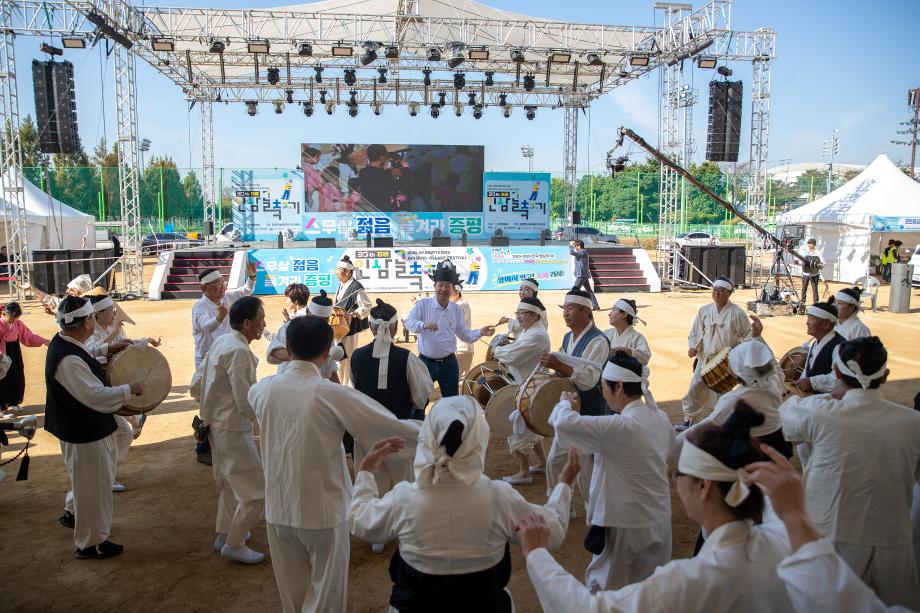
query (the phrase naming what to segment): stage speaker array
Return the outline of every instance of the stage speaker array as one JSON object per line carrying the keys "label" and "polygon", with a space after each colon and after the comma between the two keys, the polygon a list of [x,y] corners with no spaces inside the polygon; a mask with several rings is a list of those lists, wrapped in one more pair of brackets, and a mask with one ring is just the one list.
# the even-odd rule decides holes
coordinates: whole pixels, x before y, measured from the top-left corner
{"label": "stage speaker array", "polygon": [[717,162],[737,162],[739,153],[742,107],[742,97],[743,89],[741,81],[711,81],[710,89],[706,160]]}
{"label": "stage speaker array", "polygon": [[43,153],[73,154],[79,151],[80,147],[78,132],[73,73],[73,65],[67,61],[61,62],[33,60],[32,65],[34,94],[40,149]]}

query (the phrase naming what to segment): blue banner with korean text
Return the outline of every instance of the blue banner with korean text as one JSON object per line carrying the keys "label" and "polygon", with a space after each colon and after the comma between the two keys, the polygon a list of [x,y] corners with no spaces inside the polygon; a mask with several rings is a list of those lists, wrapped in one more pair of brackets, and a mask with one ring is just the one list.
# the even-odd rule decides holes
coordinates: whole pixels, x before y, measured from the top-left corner
{"label": "blue banner with korean text", "polygon": [[541,232],[549,226],[551,174],[547,173],[497,172],[485,172],[483,178],[483,212],[484,230],[487,236],[491,236],[497,229],[501,229],[504,235],[516,239],[538,239]]}
{"label": "blue banner with korean text", "polygon": [[434,290],[429,274],[440,261],[448,258],[454,263],[463,282],[463,291],[517,291],[522,279],[530,277],[538,281],[541,289],[569,289],[574,282],[571,259],[567,247],[557,246],[531,247],[439,247],[303,249],[256,249],[249,252],[250,258],[258,263],[255,295],[281,295],[290,283],[304,283],[313,292],[323,289],[332,292],[339,284],[335,272],[336,263],[347,253],[357,267],[357,276],[368,292],[417,292]]}

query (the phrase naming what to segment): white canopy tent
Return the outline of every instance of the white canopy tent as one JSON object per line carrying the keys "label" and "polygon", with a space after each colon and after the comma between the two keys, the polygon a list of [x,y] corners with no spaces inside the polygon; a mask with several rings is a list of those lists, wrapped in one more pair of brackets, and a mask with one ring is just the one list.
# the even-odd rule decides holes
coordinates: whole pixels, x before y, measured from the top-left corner
{"label": "white canopy tent", "polygon": [[852,282],[868,273],[871,255],[880,255],[889,239],[902,240],[906,247],[914,247],[920,239],[920,185],[908,177],[885,154],[880,154],[865,170],[844,185],[821,198],[782,215],[776,225],[803,224],[806,228],[806,238],[815,238],[826,265],[821,274],[828,280]]}
{"label": "white canopy tent", "polygon": [[[94,226],[95,218],[91,215],[85,214],[50,196],[23,177],[24,195],[26,214],[28,247],[30,251],[40,249],[91,249],[96,247]],[[18,210],[14,207],[8,208],[5,200],[0,197],[0,214],[4,220],[9,212],[12,221]],[[2,242],[5,244],[5,235]],[[31,258],[31,254],[26,255]]]}

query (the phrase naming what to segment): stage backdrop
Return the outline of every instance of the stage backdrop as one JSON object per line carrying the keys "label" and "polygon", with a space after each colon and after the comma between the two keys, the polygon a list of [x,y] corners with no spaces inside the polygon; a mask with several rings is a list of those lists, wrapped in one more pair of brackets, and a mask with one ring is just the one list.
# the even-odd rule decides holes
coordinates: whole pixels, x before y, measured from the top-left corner
{"label": "stage backdrop", "polygon": [[282,294],[288,284],[303,283],[315,294],[320,288],[332,292],[339,284],[335,272],[336,263],[347,253],[358,268],[358,277],[368,292],[433,291],[433,284],[428,275],[441,260],[450,259],[458,269],[465,291],[517,290],[521,280],[528,277],[537,278],[541,289],[569,289],[574,282],[568,247],[546,246],[542,247],[511,247],[507,248],[475,247],[436,248],[432,247],[333,249],[258,249],[250,251],[250,258],[259,263],[255,293],[261,295]]}
{"label": "stage backdrop", "polygon": [[547,173],[529,173],[487,172],[483,178],[483,210],[484,230],[487,236],[491,236],[495,230],[501,228],[506,237],[521,239],[531,239],[539,236],[540,232],[549,227],[549,212],[551,175]]}

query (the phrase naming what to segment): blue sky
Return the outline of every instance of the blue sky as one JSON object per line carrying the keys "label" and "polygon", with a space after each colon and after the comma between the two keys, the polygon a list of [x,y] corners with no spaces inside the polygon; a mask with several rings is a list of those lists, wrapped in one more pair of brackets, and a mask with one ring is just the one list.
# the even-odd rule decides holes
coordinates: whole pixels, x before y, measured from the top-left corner
{"label": "blue sky", "polygon": [[[907,120],[906,91],[920,85],[920,38],[915,29],[920,20],[920,0],[837,1],[737,0],[733,8],[733,28],[744,31],[769,26],[779,33],[773,76],[769,158],[772,165],[788,157],[793,163],[821,161],[821,144],[836,127],[840,132],[840,163],[866,163],[883,151],[895,161],[909,161],[909,148],[890,144],[900,121]],[[242,104],[214,105],[216,164],[224,168],[296,166],[301,142],[381,142],[485,145],[487,170],[526,170],[519,148],[527,143],[535,148],[534,169],[562,172],[562,111],[544,110],[528,122],[520,108],[507,120],[492,109],[479,121],[446,113],[435,121],[425,113],[411,119],[403,108],[387,107],[379,118],[364,110],[356,120],[339,111],[332,118],[318,111],[311,119],[289,107],[280,117],[264,106],[256,118],[247,117]],[[199,109],[188,112],[180,90],[150,67],[138,61],[139,137],[152,140],[152,154],[172,156],[180,167],[200,167]],[[581,117],[579,135],[579,171],[603,172],[605,155],[614,140],[617,127],[625,124],[656,143],[658,77],[640,79],[597,100],[588,117]],[[64,58],[74,62],[80,135],[88,152],[105,133],[111,143],[115,125],[112,59],[105,60],[97,49],[68,51]],[[584,1],[576,2],[491,0],[490,6],[558,20],[623,25],[653,25],[652,0]],[[30,61],[38,57],[39,39],[22,37],[16,41],[21,115],[34,114]],[[713,72],[694,69],[692,79],[702,101],[694,109],[698,161],[705,152],[707,83]],[[160,5],[211,6],[230,8],[279,6],[277,2],[184,0]],[[749,94],[751,74],[749,64],[731,65],[745,86],[744,126],[747,131],[750,118]],[[741,160],[747,159],[747,144],[744,136]]]}

